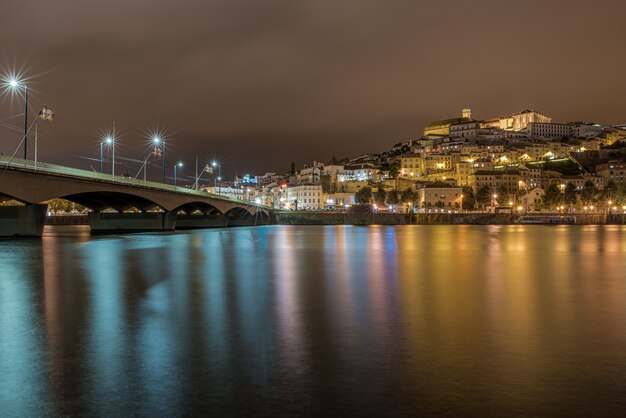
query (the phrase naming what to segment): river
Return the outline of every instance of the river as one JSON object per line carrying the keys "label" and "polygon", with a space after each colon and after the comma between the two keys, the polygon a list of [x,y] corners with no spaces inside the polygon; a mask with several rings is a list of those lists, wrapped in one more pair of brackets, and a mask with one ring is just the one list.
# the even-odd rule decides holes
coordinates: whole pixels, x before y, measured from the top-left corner
{"label": "river", "polygon": [[53,416],[315,416],[621,416],[626,407],[626,227],[616,226],[268,226],[91,237],[85,229],[48,228],[43,239],[0,240],[0,417]]}

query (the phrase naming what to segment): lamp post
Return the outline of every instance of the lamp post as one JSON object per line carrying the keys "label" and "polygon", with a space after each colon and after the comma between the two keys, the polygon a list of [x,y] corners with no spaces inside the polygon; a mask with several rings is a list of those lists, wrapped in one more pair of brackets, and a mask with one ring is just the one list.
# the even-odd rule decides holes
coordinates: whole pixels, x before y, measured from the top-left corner
{"label": "lamp post", "polygon": [[24,159],[28,158],[27,157],[27,145],[28,123],[28,86],[23,82],[15,78],[11,78],[8,83],[10,88],[14,90],[18,89],[23,88],[24,92],[25,101],[24,102]]}
{"label": "lamp post", "polygon": [[[111,168],[112,176],[115,176],[115,141],[113,137],[111,136],[107,136],[105,140],[106,144],[112,148],[112,166]],[[101,165],[102,163],[102,155],[101,157]],[[102,171],[102,166],[101,169]]]}
{"label": "lamp post", "polygon": [[165,141],[160,138],[159,136],[156,136],[152,138],[155,145],[155,146],[159,146],[162,141],[162,171],[163,183],[165,183],[165,166],[166,162],[165,149]]}
{"label": "lamp post", "polygon": [[211,164],[213,168],[217,168],[218,171],[217,176],[215,179],[216,185],[218,188],[218,194],[221,194],[221,166],[218,162],[214,160]]}
{"label": "lamp post", "polygon": [[100,172],[102,175],[103,171],[103,141],[101,141],[100,144]]}
{"label": "lamp post", "polygon": [[177,184],[177,168],[181,168],[183,167],[183,163],[182,162],[178,162],[178,163],[174,165],[174,186],[178,185]]}

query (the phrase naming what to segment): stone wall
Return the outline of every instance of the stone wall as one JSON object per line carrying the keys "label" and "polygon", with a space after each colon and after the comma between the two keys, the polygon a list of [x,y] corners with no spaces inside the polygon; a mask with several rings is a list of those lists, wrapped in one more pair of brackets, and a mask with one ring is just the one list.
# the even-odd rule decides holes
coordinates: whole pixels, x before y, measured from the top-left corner
{"label": "stone wall", "polygon": [[410,223],[409,214],[401,213],[382,214],[380,213],[353,213],[331,212],[309,212],[294,211],[290,212],[276,212],[276,223],[284,225],[341,225],[345,224],[350,225],[373,225],[377,224],[384,225],[398,225]]}
{"label": "stone wall", "polygon": [[[480,225],[499,225],[516,224],[520,217],[519,215],[502,213],[461,213],[455,214],[443,213],[417,214],[395,213],[358,213],[324,212],[287,211],[275,213],[275,223],[286,225],[373,225],[377,224],[384,225],[397,225],[408,224],[431,225],[459,224]],[[576,224],[583,225],[626,224],[626,215],[620,214],[609,215],[603,214],[566,214],[576,217]],[[541,213],[536,216],[561,216],[557,213]]]}

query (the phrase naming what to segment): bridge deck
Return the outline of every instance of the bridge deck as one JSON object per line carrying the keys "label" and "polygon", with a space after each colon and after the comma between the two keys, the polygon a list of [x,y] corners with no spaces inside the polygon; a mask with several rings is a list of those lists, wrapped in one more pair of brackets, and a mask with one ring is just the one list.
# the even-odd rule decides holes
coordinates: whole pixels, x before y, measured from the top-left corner
{"label": "bridge deck", "polygon": [[2,179],[1,175],[4,170],[14,170],[27,171],[35,173],[44,173],[66,177],[70,177],[82,180],[89,180],[97,182],[103,182],[126,186],[178,193],[220,200],[228,202],[253,206],[262,207],[266,209],[271,209],[267,206],[230,198],[220,195],[178,186],[171,185],[150,181],[146,181],[136,178],[119,176],[74,168],[60,165],[37,161],[27,160],[19,158],[4,156],[0,156],[0,183]]}

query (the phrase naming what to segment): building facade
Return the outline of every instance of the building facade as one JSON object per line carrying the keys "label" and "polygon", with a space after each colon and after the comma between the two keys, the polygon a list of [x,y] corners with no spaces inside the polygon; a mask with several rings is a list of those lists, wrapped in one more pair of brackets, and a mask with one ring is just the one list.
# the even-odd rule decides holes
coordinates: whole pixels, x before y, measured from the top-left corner
{"label": "building facade", "polygon": [[317,184],[317,185],[310,184],[308,185],[296,185],[287,187],[287,208],[295,210],[317,210],[323,207],[321,195],[322,194],[321,185]]}

